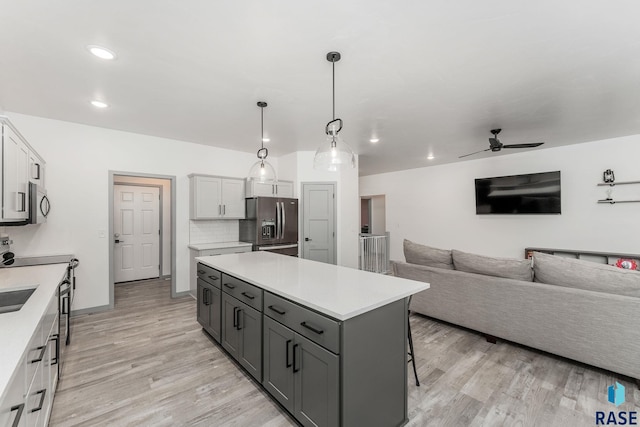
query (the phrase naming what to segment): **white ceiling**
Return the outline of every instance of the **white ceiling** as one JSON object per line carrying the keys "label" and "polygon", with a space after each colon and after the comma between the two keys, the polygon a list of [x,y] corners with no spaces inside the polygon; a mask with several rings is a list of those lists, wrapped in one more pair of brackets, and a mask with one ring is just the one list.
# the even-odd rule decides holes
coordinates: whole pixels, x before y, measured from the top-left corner
{"label": "white ceiling", "polygon": [[[364,175],[458,161],[458,156],[488,147],[489,129],[502,127],[503,144],[546,141],[544,148],[640,133],[640,1],[550,1],[474,0],[442,1],[324,0],[135,0],[0,1],[0,109],[39,116],[253,152],[260,144],[260,114],[256,101],[266,100],[265,125],[270,153],[276,156],[299,150],[315,150],[324,139],[324,126],[331,118],[331,65],[324,56],[333,49],[342,53],[342,60],[336,64],[336,114],[344,120],[342,136],[360,156],[360,175]],[[91,56],[85,48],[92,43],[115,50],[119,58],[109,63]],[[98,97],[112,106],[99,111],[88,104]],[[466,159],[504,155],[508,150],[484,153]],[[368,142],[373,135],[381,139],[376,145]]]}

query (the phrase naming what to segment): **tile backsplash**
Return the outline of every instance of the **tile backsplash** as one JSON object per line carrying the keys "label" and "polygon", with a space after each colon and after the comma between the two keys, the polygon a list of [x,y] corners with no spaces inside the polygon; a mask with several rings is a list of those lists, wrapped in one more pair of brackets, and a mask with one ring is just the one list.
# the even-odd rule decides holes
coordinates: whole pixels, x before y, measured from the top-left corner
{"label": "tile backsplash", "polygon": [[197,221],[190,221],[190,244],[214,243],[225,242],[238,241],[239,237],[239,220],[213,220],[205,221],[199,220]]}

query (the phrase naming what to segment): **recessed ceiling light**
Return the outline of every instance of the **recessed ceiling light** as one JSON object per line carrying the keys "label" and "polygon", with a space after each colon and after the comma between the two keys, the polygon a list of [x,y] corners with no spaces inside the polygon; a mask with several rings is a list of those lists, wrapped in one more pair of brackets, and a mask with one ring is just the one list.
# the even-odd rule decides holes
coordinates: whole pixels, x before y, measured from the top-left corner
{"label": "recessed ceiling light", "polygon": [[378,138],[371,138],[369,141],[372,143],[376,143],[380,141],[380,139]]}
{"label": "recessed ceiling light", "polygon": [[270,142],[270,138],[264,137],[266,138],[262,138],[262,141],[265,142]]}
{"label": "recessed ceiling light", "polygon": [[96,100],[92,100],[91,103],[94,107],[102,109],[107,108],[109,105],[106,103],[102,101]]}
{"label": "recessed ceiling light", "polygon": [[116,54],[112,51],[103,47],[95,45],[91,45],[87,46],[87,48],[93,55],[99,58],[107,60],[112,60],[116,58]]}
{"label": "recessed ceiling light", "polygon": [[433,154],[429,154],[427,157],[428,160],[432,160],[434,159],[434,155]]}

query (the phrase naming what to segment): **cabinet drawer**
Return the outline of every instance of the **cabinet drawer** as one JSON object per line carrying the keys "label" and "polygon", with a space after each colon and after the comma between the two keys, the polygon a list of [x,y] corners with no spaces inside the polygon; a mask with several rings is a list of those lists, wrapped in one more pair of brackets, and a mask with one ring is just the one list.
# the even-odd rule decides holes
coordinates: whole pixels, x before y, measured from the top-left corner
{"label": "cabinet drawer", "polygon": [[265,314],[336,354],[339,354],[340,330],[340,323],[304,307],[268,292],[265,292],[264,299],[264,310]]}
{"label": "cabinet drawer", "polygon": [[257,310],[262,312],[263,290],[253,285],[223,273],[222,276],[222,289],[227,293]]}
{"label": "cabinet drawer", "polygon": [[199,278],[212,285],[220,289],[221,273],[218,271],[208,266],[198,262],[197,267],[197,274]]}

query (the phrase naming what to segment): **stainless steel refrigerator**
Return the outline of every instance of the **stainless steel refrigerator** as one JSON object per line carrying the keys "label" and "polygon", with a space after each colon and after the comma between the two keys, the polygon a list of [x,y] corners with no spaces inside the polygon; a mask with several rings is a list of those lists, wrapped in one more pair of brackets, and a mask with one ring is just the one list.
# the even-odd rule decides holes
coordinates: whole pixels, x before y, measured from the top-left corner
{"label": "stainless steel refrigerator", "polygon": [[266,250],[286,255],[298,256],[298,200],[290,198],[260,197],[246,198],[246,219],[239,221],[239,237],[241,241],[253,243],[253,250]]}

